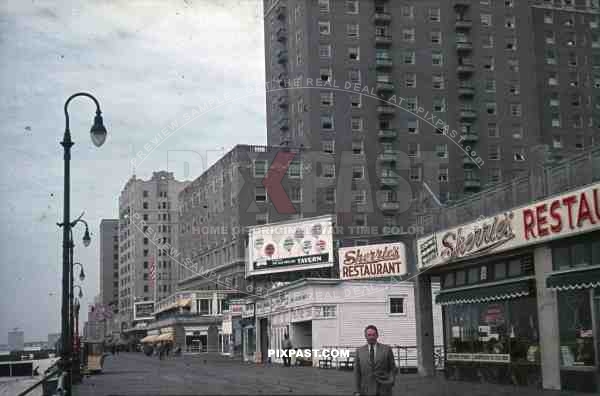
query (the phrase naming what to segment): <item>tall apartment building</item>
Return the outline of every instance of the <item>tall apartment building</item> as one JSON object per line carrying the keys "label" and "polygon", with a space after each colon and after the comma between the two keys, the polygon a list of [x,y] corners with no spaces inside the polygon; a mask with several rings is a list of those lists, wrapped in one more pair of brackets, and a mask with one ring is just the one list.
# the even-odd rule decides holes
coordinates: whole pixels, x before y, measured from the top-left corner
{"label": "tall apartment building", "polygon": [[[172,172],[160,171],[153,173],[149,180],[138,179],[135,175],[127,182],[119,197],[119,308],[122,328],[129,328],[133,319],[133,304],[138,301],[153,301],[164,297],[175,291],[176,283],[176,267],[171,260],[163,255],[163,248],[176,245],[178,222],[178,194],[189,182],[175,180]],[[153,262],[155,264],[156,282],[151,281],[150,270]]]}
{"label": "tall apartment building", "polygon": [[12,330],[14,331],[9,331],[8,334],[8,346],[10,351],[22,351],[24,348],[24,332],[16,328]]}
{"label": "tall apartment building", "polygon": [[[264,0],[266,78],[280,84],[267,92],[268,145],[286,144],[334,154],[337,167],[343,152],[359,153],[355,166],[363,166],[372,190],[384,190],[385,200],[422,202],[426,187],[435,185],[434,192],[442,202],[478,191],[484,186],[512,179],[540,160],[538,153],[543,143],[563,156],[598,143],[600,123],[600,56],[599,5],[597,0],[410,0],[400,1],[314,0]],[[408,217],[383,211],[383,217],[369,215],[368,224],[394,223],[405,224]]]}
{"label": "tall apartment building", "polygon": [[102,306],[112,308],[113,312],[118,312],[119,286],[119,219],[102,219],[100,223],[100,299]]}

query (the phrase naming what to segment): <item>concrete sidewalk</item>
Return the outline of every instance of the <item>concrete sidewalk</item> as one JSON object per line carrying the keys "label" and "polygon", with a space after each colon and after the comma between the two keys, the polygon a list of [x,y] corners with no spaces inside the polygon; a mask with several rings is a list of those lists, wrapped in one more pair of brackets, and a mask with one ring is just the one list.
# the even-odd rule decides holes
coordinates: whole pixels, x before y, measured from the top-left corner
{"label": "concrete sidewalk", "polygon": [[[353,372],[307,367],[284,367],[280,365],[269,365],[265,366],[245,363],[225,357],[205,354],[193,356],[171,357],[161,361],[154,357],[148,357],[140,353],[122,353],[117,356],[106,357],[104,373],[83,379],[83,383],[75,387],[74,392],[75,396],[164,395],[314,395],[353,395]],[[414,374],[398,375],[397,384],[394,388],[394,395],[411,396],[543,396],[586,395],[568,392],[548,391],[519,387],[449,381],[440,377],[424,378]]]}

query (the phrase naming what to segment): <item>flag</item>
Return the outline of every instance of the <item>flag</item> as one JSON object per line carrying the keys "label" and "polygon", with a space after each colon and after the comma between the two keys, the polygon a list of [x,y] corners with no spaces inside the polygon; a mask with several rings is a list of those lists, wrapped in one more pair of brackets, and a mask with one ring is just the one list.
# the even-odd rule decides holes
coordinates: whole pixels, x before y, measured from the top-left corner
{"label": "flag", "polygon": [[155,266],[154,257],[151,256],[149,259],[149,277],[151,282],[152,287],[156,278],[156,270]]}

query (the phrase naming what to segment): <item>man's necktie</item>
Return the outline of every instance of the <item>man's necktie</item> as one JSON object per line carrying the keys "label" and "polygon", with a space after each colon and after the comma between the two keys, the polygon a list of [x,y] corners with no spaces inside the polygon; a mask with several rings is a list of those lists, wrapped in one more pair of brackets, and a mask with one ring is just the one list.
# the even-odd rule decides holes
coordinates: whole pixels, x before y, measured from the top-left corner
{"label": "man's necktie", "polygon": [[370,345],[370,351],[369,355],[370,363],[373,364],[374,364],[374,360],[375,356],[374,346],[372,345]]}

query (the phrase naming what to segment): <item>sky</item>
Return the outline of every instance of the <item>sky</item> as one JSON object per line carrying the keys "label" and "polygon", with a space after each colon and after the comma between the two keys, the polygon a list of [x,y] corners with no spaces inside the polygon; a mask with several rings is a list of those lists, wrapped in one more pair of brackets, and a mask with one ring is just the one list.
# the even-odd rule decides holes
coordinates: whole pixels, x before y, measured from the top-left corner
{"label": "sky", "polygon": [[46,340],[48,333],[60,332],[60,308],[62,269],[62,234],[56,223],[62,221],[63,189],[63,149],[59,144],[64,132],[64,101],[76,92],[89,92],[99,100],[108,134],[106,142],[100,149],[93,146],[89,132],[96,109],[88,98],[76,98],[69,106],[70,128],[75,145],[72,150],[71,171],[71,218],[83,212],[92,232],[92,244],[86,248],[82,245],[83,228],[74,229],[75,259],[85,266],[86,278],[83,284],[82,319],[99,290],[99,225],[102,218],[117,218],[119,193],[132,174],[131,159],[163,129],[206,101],[221,97],[240,98],[217,108],[182,126],[135,168],[136,177],[147,179],[158,169],[173,171],[179,180],[192,180],[236,144],[266,144],[265,96],[259,92],[247,97],[248,87],[258,86],[265,79],[262,4],[261,0],[73,0],[5,0],[0,3],[0,151],[3,164],[0,173],[0,195],[6,202],[0,209],[0,343],[7,343],[7,332],[16,327],[25,331],[25,341]]}

